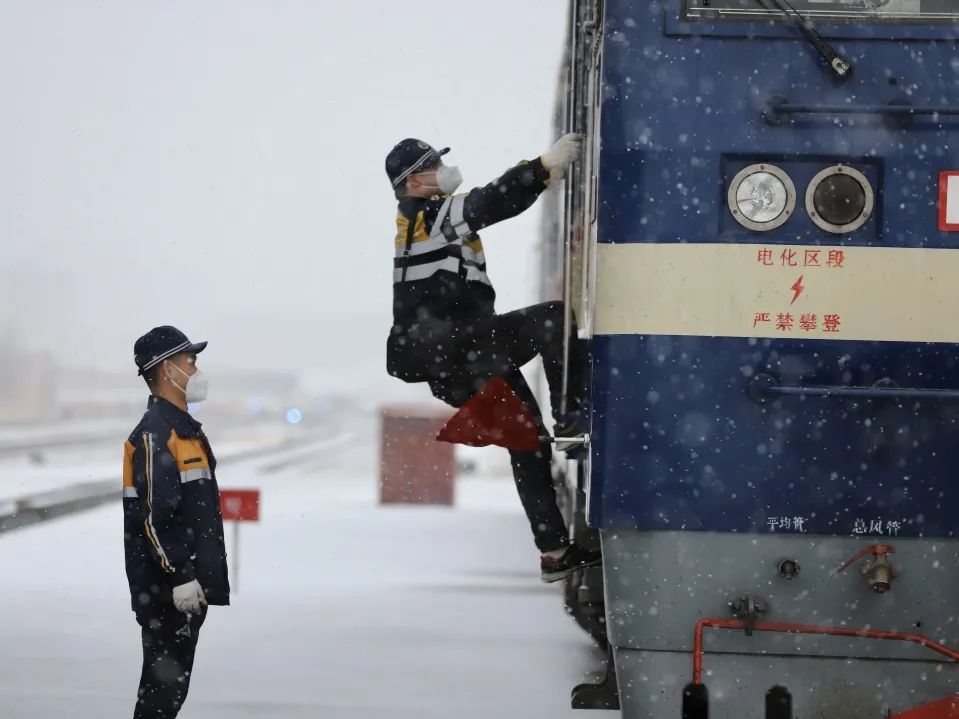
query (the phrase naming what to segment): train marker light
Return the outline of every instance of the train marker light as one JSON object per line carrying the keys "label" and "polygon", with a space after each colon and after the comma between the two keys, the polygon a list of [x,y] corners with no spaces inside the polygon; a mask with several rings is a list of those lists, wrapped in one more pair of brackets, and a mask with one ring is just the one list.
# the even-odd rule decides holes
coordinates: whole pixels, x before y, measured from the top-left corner
{"label": "train marker light", "polygon": [[814,223],[823,230],[833,234],[846,234],[859,229],[868,219],[872,212],[874,204],[874,195],[871,185],[865,175],[853,168],[842,165],[836,165],[825,169],[814,176],[806,190],[805,200],[807,212]]}
{"label": "train marker light", "polygon": [[939,175],[938,222],[938,226],[940,231],[954,232],[959,231],[959,171],[942,171]]}
{"label": "train marker light", "polygon": [[790,177],[781,169],[773,165],[763,164],[754,164],[744,168],[733,178],[728,190],[727,201],[730,212],[737,221],[746,228],[756,231],[767,231],[778,228],[786,222],[794,211],[796,198],[795,186]]}

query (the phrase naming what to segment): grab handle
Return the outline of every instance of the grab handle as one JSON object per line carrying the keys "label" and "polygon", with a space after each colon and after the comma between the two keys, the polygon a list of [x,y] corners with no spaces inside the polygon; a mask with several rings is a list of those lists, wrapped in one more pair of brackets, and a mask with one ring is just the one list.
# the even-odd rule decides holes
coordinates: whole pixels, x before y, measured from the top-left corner
{"label": "grab handle", "polygon": [[762,115],[768,124],[778,125],[787,123],[797,115],[879,115],[898,123],[904,123],[918,116],[946,116],[959,115],[959,107],[941,106],[913,105],[903,100],[895,100],[887,104],[842,104],[838,105],[792,104],[786,98],[777,96],[769,98],[762,111]]}
{"label": "grab handle", "polygon": [[879,381],[872,386],[799,386],[783,385],[771,375],[759,373],[753,376],[748,383],[747,392],[751,398],[760,403],[764,403],[775,397],[785,396],[822,398],[897,399],[922,399],[945,400],[959,399],[959,390],[949,389],[902,388],[887,378]]}

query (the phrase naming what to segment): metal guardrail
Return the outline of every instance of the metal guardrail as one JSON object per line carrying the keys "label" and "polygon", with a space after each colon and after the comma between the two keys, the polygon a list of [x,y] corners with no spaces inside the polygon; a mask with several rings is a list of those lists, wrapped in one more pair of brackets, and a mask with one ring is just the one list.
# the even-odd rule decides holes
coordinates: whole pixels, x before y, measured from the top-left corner
{"label": "metal guardrail", "polygon": [[[5,500],[0,498],[0,534],[97,507],[120,499],[122,495],[120,476],[106,478],[83,482],[63,487]],[[314,452],[332,448],[329,438],[318,440],[316,436],[298,437],[272,446],[239,451],[222,457],[220,464],[263,458],[279,453],[304,448],[295,454],[296,461],[302,461],[304,451],[308,451],[307,445],[315,444]],[[347,435],[334,438],[343,442],[353,435]]]}
{"label": "metal guardrail", "polygon": [[84,510],[94,508],[110,501],[118,500],[121,496],[121,487],[118,479],[111,478],[82,483],[2,502],[0,509],[0,533],[17,529]]}
{"label": "metal guardrail", "polygon": [[75,435],[59,438],[47,438],[39,442],[35,441],[15,442],[0,444],[0,456],[27,453],[33,451],[42,451],[61,448],[86,445],[95,442],[100,442],[115,439],[116,433],[98,433],[83,435]]}

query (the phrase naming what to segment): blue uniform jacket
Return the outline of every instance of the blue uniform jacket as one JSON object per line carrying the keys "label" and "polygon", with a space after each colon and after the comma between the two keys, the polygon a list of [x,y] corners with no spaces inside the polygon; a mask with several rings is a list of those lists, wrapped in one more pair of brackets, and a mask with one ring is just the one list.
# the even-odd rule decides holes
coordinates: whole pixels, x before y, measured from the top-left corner
{"label": "blue uniform jacket", "polygon": [[210,605],[229,605],[229,586],[222,518],[215,472],[216,461],[200,423],[168,401],[151,395],[146,413],[125,443],[123,467],[123,497],[126,571],[129,583],[133,610],[139,613],[150,613],[172,603],[172,587],[198,579]]}

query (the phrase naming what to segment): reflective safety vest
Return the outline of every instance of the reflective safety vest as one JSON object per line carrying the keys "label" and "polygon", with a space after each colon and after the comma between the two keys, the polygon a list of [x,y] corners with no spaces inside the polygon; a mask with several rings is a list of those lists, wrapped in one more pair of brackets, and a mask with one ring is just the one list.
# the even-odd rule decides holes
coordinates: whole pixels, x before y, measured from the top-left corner
{"label": "reflective safety vest", "polygon": [[479,282],[492,287],[486,272],[486,266],[482,243],[478,235],[470,229],[464,217],[464,206],[467,195],[461,194],[446,198],[428,235],[425,230],[425,216],[423,211],[417,212],[412,240],[407,250],[407,238],[409,230],[409,221],[402,213],[398,214],[393,279],[394,284],[414,282],[426,279],[441,271],[457,274],[468,282]]}

